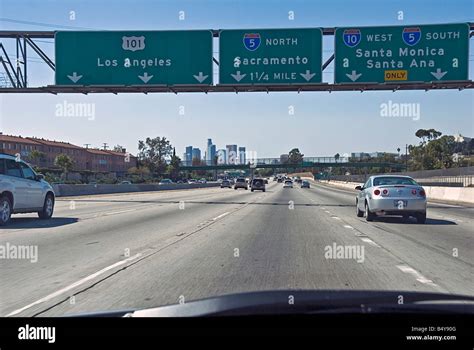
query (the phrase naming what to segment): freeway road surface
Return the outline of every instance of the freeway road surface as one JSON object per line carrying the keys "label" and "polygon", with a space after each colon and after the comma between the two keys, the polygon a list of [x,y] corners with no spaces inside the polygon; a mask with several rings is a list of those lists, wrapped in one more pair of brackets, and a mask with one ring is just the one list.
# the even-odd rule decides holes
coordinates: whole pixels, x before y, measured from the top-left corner
{"label": "freeway road surface", "polygon": [[[429,204],[427,224],[421,225],[396,218],[379,219],[370,223],[355,216],[354,193],[319,185],[306,189],[283,189],[281,184],[270,182],[265,193],[240,190],[213,188],[145,193],[58,198],[54,219],[47,221],[36,220],[35,215],[15,215],[10,225],[0,230],[0,246],[37,246],[39,259],[2,259],[0,273],[0,316],[54,316],[96,311],[152,307],[237,292],[282,289],[359,289],[444,292],[474,295],[474,208],[440,204]],[[357,247],[358,256],[329,256],[330,249],[341,247]]]}

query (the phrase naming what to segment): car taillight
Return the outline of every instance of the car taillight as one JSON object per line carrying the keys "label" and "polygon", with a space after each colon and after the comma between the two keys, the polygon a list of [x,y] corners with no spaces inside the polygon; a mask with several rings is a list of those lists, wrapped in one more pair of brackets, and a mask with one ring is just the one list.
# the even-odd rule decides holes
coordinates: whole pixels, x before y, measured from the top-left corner
{"label": "car taillight", "polygon": [[421,189],[419,193],[421,197],[422,195],[423,197],[426,196],[425,192],[422,188],[422,191]]}
{"label": "car taillight", "polygon": [[418,194],[417,193],[417,190],[416,189],[412,189],[411,193],[414,195]]}
{"label": "car taillight", "polygon": [[385,188],[382,192],[383,195],[388,195],[389,193],[390,192],[386,189]]}
{"label": "car taillight", "polygon": [[376,196],[380,195],[380,190],[379,189],[375,189],[374,191],[374,195],[378,195]]}

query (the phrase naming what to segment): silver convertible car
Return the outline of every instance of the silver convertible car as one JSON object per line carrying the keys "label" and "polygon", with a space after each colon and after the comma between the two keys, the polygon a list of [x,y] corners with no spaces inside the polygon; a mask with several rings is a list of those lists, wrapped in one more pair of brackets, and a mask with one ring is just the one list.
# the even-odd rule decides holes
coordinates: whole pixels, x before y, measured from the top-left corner
{"label": "silver convertible car", "polygon": [[361,191],[357,194],[356,201],[356,212],[358,217],[365,217],[367,221],[372,221],[377,215],[400,215],[407,219],[411,216],[415,217],[418,223],[426,223],[426,209],[427,203],[425,190],[415,180],[408,176],[392,175],[378,175],[376,176],[371,176],[363,186],[357,186],[356,189]]}

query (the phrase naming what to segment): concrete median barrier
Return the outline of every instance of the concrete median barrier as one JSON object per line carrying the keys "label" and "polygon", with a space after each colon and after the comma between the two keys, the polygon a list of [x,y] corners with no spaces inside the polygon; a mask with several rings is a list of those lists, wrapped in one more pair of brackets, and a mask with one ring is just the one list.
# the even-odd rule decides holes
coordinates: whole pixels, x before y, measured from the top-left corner
{"label": "concrete median barrier", "polygon": [[180,190],[215,187],[220,186],[220,184],[216,182],[210,182],[203,184],[168,184],[164,185],[154,184],[131,184],[127,185],[115,184],[99,184],[95,185],[83,184],[76,185],[72,184],[58,184],[52,185],[57,197],[90,195],[101,194],[127,193],[152,191],[173,190]]}

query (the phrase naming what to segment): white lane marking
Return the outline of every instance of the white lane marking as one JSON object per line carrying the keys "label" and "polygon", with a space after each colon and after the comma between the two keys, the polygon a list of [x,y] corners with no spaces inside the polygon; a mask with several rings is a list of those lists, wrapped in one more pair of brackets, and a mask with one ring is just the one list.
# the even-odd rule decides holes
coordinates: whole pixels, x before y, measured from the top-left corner
{"label": "white lane marking", "polygon": [[433,202],[429,201],[427,202],[431,205],[437,206],[441,206],[445,207],[444,206],[456,208],[463,208],[463,206],[449,204]]}
{"label": "white lane marking", "polygon": [[379,245],[375,242],[368,238],[361,238],[361,240],[371,245],[376,247],[380,247],[380,245]]}
{"label": "white lane marking", "polygon": [[52,299],[73,289],[101,275],[110,270],[122,265],[130,262],[142,256],[140,253],[133,256],[123,260],[119,261],[116,263],[108,266],[100,270],[65,287],[42,298],[17,310],[13,311],[5,316],[8,317],[13,316],[26,310],[34,306],[42,303]]}
{"label": "white lane marking", "polygon": [[332,216],[330,217],[337,220],[341,220],[342,219],[336,216]]}
{"label": "white lane marking", "polygon": [[349,225],[344,225],[345,228],[349,229],[353,229],[353,227]]}
{"label": "white lane marking", "polygon": [[226,212],[212,219],[214,221],[215,221],[229,214],[229,212]]}
{"label": "white lane marking", "polygon": [[140,208],[130,209],[118,211],[112,212],[107,212],[93,215],[91,218],[98,218],[106,216],[115,215],[129,212],[136,211],[142,209],[141,206]]}
{"label": "white lane marking", "polygon": [[326,213],[330,214],[330,211],[325,210]]}
{"label": "white lane marking", "polygon": [[428,284],[433,286],[437,286],[433,281],[427,278],[422,275],[417,271],[411,267],[406,265],[397,265],[397,269],[398,267],[402,272],[407,273],[413,275],[416,279],[418,281],[421,283]]}

